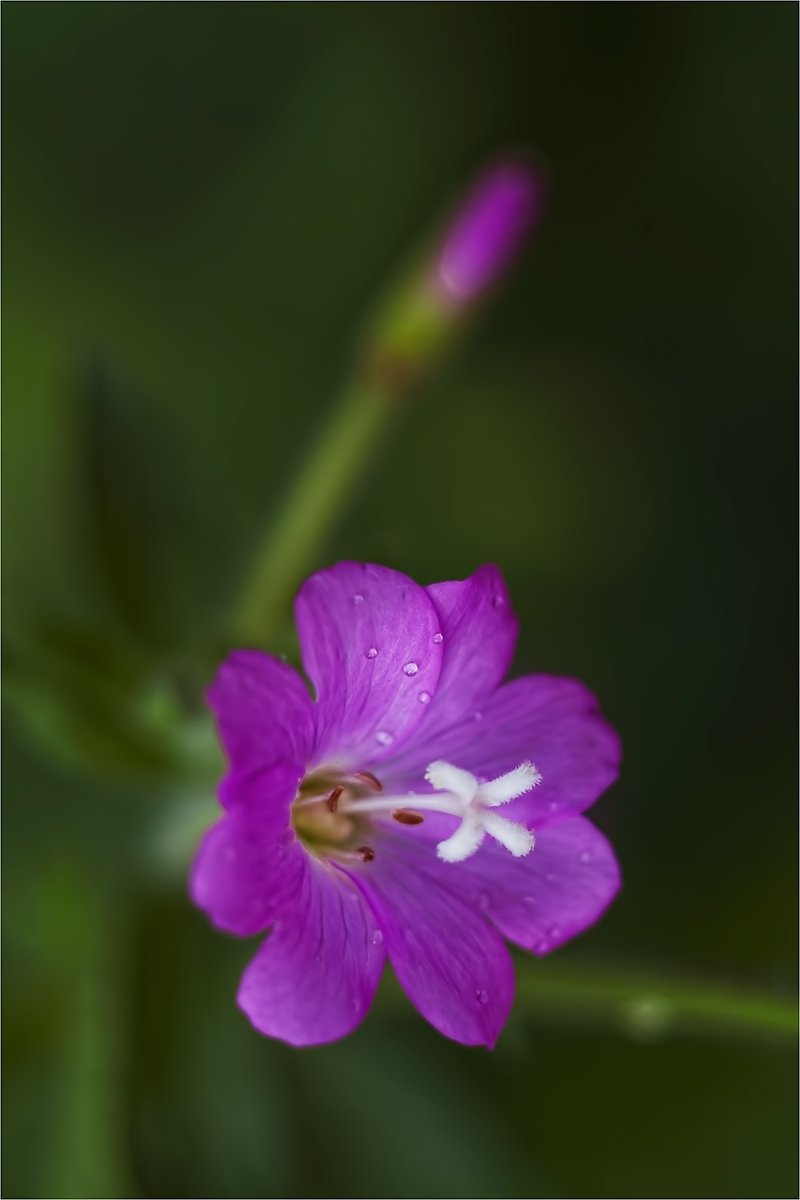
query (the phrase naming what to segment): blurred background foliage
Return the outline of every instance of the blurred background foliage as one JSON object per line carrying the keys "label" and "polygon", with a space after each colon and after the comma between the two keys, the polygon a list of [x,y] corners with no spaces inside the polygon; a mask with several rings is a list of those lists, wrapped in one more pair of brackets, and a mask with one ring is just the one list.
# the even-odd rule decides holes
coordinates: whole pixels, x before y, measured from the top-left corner
{"label": "blurred background foliage", "polygon": [[592,811],[619,851],[627,887],[604,921],[555,958],[578,969],[638,968],[783,996],[795,978],[796,6],[787,4],[118,4],[23,2],[4,5],[5,356],[4,525],[6,615],[5,832],[5,1194],[9,1196],[402,1196],[796,1196],[794,1056],[778,1040],[670,1029],[668,1021],[549,1012],[519,1002],[495,1053],[447,1044],[386,986],[359,1033],[337,1045],[299,1053],[255,1035],[233,1003],[238,975],[254,946],[215,934],[185,898],[183,843],[212,811],[209,782],[219,765],[197,697],[226,644],[226,623],[256,544],[348,373],[369,309],[489,154],[521,144],[544,154],[552,175],[550,213],[521,263],[458,354],[408,402],[316,565],[347,557],[384,562],[424,582],[464,576],[489,559],[504,569],[523,625],[515,673],[543,670],[586,679],[624,739],[623,777]]}

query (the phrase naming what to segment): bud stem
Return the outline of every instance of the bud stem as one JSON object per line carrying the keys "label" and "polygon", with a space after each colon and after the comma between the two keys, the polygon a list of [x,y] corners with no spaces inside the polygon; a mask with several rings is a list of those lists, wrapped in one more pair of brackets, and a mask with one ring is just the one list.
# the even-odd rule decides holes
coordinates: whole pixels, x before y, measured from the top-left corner
{"label": "bud stem", "polygon": [[255,558],[255,565],[234,618],[232,634],[237,644],[267,649],[279,628],[299,584],[314,564],[317,552],[336,517],[349,500],[395,408],[391,393],[356,383],[345,394],[294,481],[275,523],[267,533]]}

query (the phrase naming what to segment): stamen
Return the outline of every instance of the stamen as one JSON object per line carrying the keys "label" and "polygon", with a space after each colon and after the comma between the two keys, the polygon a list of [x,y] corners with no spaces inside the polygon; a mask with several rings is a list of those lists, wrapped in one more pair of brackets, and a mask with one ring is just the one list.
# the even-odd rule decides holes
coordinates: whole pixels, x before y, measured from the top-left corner
{"label": "stamen", "polygon": [[356,853],[363,862],[370,862],[374,860],[375,856],[375,852],[370,846],[362,846],[357,849]]}
{"label": "stamen", "polygon": [[408,809],[396,809],[391,814],[394,820],[402,824],[412,826],[418,825],[424,822],[424,817],[421,813]]}
{"label": "stamen", "polygon": [[377,777],[369,771],[362,771],[356,773],[353,777],[357,780],[368,785],[378,792],[383,791],[383,786]]}
{"label": "stamen", "polygon": [[344,791],[344,786],[337,786],[327,798],[326,803],[328,808],[331,813],[335,813],[338,808],[339,800]]}

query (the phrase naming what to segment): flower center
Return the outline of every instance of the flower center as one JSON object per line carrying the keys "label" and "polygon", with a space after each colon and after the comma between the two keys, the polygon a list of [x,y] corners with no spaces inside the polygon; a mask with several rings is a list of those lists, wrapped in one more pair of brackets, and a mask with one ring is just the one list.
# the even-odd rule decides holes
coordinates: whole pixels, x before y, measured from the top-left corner
{"label": "flower center", "polygon": [[311,773],[304,778],[292,807],[292,824],[299,837],[309,851],[319,856],[333,856],[344,859],[355,858],[369,862],[375,854],[368,845],[355,846],[367,831],[366,824],[359,812],[350,812],[350,806],[383,790],[379,780],[368,771],[347,775],[338,770],[324,768]]}
{"label": "flower center", "polygon": [[[541,781],[541,775],[532,763],[526,762],[494,780],[481,783],[473,774],[449,763],[438,761],[427,767],[426,778],[436,790],[433,794],[379,795],[384,791],[379,780],[368,771],[347,775],[334,770],[318,770],[305,778],[293,806],[293,824],[304,843],[314,853],[336,852],[350,856],[352,847],[367,833],[369,813],[389,813],[400,825],[422,824],[426,810],[459,817],[462,821],[452,835],[437,845],[437,855],[445,862],[461,862],[475,853],[488,833],[516,857],[525,856],[535,847],[534,833],[525,826],[501,816],[494,810],[530,790]],[[354,852],[363,861],[370,861],[375,853],[365,844]]]}

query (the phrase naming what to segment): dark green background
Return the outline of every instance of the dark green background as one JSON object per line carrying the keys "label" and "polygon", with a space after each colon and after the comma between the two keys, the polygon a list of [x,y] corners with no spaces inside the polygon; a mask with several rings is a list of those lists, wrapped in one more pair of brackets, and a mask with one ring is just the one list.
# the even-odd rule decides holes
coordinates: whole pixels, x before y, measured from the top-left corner
{"label": "dark green background", "polygon": [[[619,851],[626,889],[602,923],[565,952],[780,988],[792,986],[795,952],[796,5],[784,3],[651,4],[5,3],[4,7],[5,583],[13,637],[34,627],[93,654],[127,625],[133,675],[166,654],[186,671],[216,636],[256,539],[343,381],[370,305],[485,159],[502,147],[533,147],[552,172],[550,208],[541,230],[468,343],[408,404],[319,564],[344,556],[387,563],[423,582],[464,576],[489,559],[504,570],[523,626],[515,670],[577,675],[595,690],[626,747],[622,778],[593,811]],[[606,1030],[558,1029],[516,1016],[493,1055],[447,1043],[411,1013],[376,1010],[353,1038],[303,1053],[258,1038],[232,1003],[239,969],[253,949],[210,931],[175,886],[143,880],[140,831],[160,802],[160,788],[84,774],[48,755],[13,716],[6,732],[6,1196],[54,1195],[46,1190],[66,1052],[62,1011],[71,951],[56,961],[40,948],[35,915],[62,870],[115,884],[128,912],[120,942],[129,1041],[124,1060],[124,1122],[140,1195],[156,1197],[375,1196],[777,1197],[794,1195],[794,1058],[776,1047],[671,1038],[643,1045]],[[102,424],[110,395],[117,423]]]}

